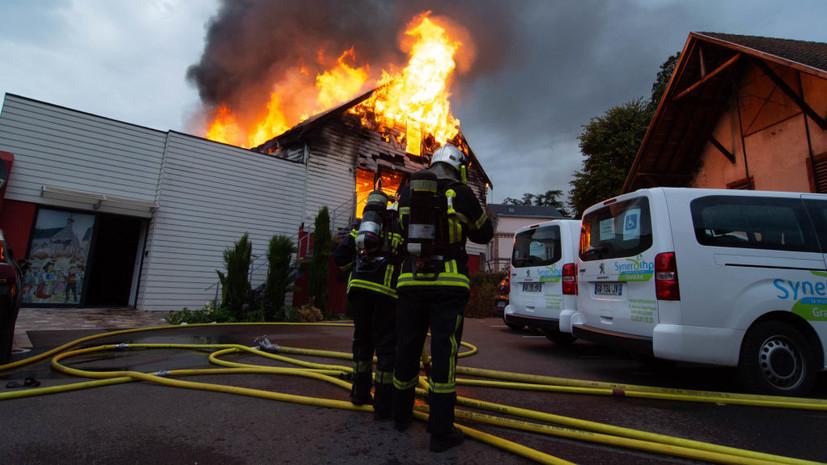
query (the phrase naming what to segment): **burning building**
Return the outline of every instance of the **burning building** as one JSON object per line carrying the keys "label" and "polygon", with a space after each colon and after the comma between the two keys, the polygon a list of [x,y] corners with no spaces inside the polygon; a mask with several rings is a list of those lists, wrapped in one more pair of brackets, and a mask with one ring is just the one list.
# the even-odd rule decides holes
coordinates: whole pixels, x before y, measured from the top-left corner
{"label": "burning building", "polygon": [[[420,55],[415,43],[430,44],[426,39],[412,44],[408,64],[369,85],[344,53],[335,68],[317,75],[314,99],[300,98],[308,106],[286,108],[278,104],[296,96],[273,92],[263,113],[254,112],[249,121],[236,107],[216,105],[206,138],[170,131],[160,131],[6,93],[0,115],[0,150],[11,168],[0,199],[0,225],[16,256],[32,265],[26,279],[30,285],[28,305],[131,306],[152,311],[200,307],[218,294],[216,270],[223,269],[222,252],[245,233],[252,241],[255,260],[250,274],[255,287],[266,277],[266,244],[277,233],[298,240],[301,224],[311,224],[320,207],[328,207],[335,228],[346,228],[360,213],[366,194],[379,179],[384,190],[392,193],[412,172],[426,166],[431,151],[450,140],[470,156],[469,183],[483,204],[490,182],[448,106],[450,76],[456,64],[443,53],[454,45],[448,40],[446,48],[426,46]],[[71,224],[73,255],[67,259],[57,247],[43,247],[42,239]],[[469,248],[472,269],[483,261],[484,247]],[[425,31],[415,27],[430,22],[425,15],[412,25],[426,37]],[[328,108],[309,117],[299,111]],[[359,86],[340,85],[355,76]],[[339,103],[321,107],[323,101]]]}

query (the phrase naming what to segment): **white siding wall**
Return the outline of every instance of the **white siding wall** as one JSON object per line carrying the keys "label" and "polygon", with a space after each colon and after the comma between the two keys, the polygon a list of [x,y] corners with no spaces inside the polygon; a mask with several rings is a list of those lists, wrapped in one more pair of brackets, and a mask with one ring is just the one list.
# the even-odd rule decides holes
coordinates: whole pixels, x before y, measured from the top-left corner
{"label": "white siding wall", "polygon": [[309,158],[307,167],[306,194],[304,213],[304,221],[307,226],[311,228],[319,210],[324,206],[328,206],[331,217],[331,224],[334,230],[350,226],[354,214],[355,184],[354,159],[350,155],[336,151],[336,142],[343,139],[334,130],[327,128],[324,133],[329,140],[326,146],[315,148],[311,146],[309,152]]}
{"label": "white siding wall", "polygon": [[[156,212],[151,224],[137,307],[149,310],[168,310],[200,307],[215,296],[215,288],[206,289],[217,281],[216,270],[223,270],[223,252],[246,232],[253,243],[253,255],[262,257],[257,265],[266,263],[266,247],[272,235],[279,234],[294,237],[302,220],[302,210],[304,165],[186,135],[170,132],[159,192],[160,209]],[[253,286],[262,283],[266,268],[264,264],[253,277]]]}
{"label": "white siding wall", "polygon": [[[12,95],[6,94],[0,118],[0,150],[12,152],[16,158],[6,194],[7,199],[72,208],[91,210],[94,202],[84,199],[57,199],[40,196],[42,185],[48,185],[75,191],[90,192],[151,203],[155,202],[166,133],[71,110]],[[152,216],[150,210],[133,205],[103,202],[98,211],[146,217]]]}

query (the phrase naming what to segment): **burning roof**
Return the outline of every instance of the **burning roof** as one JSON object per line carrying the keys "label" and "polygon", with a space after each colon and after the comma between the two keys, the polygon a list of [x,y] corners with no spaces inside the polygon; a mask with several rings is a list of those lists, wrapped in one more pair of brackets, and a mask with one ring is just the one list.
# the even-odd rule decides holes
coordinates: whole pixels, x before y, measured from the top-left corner
{"label": "burning roof", "polygon": [[[273,83],[271,94],[256,105],[247,104],[240,108],[232,108],[226,103],[219,104],[213,111],[206,133],[206,138],[245,147],[259,146],[275,136],[301,129],[305,123],[311,122],[310,114],[319,114],[311,120],[316,120],[345,107],[351,113],[358,116],[363,125],[404,142],[408,153],[419,155],[421,146],[438,146],[458,137],[460,122],[451,112],[449,90],[457,65],[458,53],[464,47],[472,50],[467,34],[448,21],[431,17],[428,11],[414,18],[406,28],[400,46],[407,54],[408,60],[404,67],[399,68],[392,64],[383,67],[378,77],[372,72],[378,67],[358,63],[357,51],[352,47],[343,51],[333,63],[319,49],[317,63],[330,65],[315,75],[299,62],[294,71],[284,73],[279,82]],[[327,111],[323,110],[346,100],[345,104]],[[353,98],[371,87],[375,89]],[[400,135],[398,127],[406,128]]]}

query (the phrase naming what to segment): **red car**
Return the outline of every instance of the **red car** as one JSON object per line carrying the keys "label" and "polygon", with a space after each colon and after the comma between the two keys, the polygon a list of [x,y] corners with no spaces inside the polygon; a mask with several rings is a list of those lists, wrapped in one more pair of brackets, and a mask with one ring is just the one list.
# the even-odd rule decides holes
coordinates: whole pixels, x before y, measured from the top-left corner
{"label": "red car", "polygon": [[496,307],[497,315],[502,316],[504,312],[505,308],[509,304],[510,279],[507,274],[499,283],[497,287],[497,292],[495,298],[495,303]]}
{"label": "red car", "polygon": [[10,360],[16,321],[21,301],[21,287],[22,273],[6,243],[2,230],[0,230],[0,363],[4,363]]}

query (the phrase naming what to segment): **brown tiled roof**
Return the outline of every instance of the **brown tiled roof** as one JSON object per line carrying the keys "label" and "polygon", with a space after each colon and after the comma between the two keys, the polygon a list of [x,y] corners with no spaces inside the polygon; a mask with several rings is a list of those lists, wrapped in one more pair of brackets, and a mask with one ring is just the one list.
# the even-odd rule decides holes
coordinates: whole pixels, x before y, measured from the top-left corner
{"label": "brown tiled roof", "polygon": [[711,32],[699,32],[695,34],[718,39],[752,49],[821,70],[827,72],[827,43],[765,37]]}

